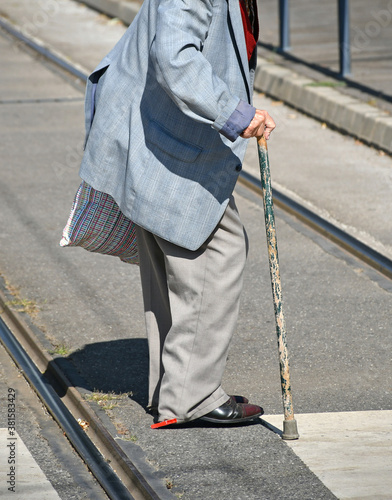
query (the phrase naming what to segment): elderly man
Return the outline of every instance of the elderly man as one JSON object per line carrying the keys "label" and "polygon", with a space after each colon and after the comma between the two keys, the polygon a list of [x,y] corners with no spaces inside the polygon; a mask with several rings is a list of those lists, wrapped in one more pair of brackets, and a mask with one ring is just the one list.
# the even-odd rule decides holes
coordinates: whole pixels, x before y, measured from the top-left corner
{"label": "elderly man", "polygon": [[80,176],[96,189],[111,194],[123,213],[137,224],[137,238],[150,359],[149,388],[149,407],[157,409],[156,427],[199,419],[225,425],[254,419],[263,413],[262,407],[249,404],[245,398],[227,395],[221,386],[230,341],[236,325],[248,241],[232,195],[241,168],[248,138],[263,135],[267,138],[276,125],[266,111],[257,110],[251,105],[258,31],[256,2],[240,0],[145,0],[137,17],[114,48],[103,60],[89,78],[86,96],[86,145]]}

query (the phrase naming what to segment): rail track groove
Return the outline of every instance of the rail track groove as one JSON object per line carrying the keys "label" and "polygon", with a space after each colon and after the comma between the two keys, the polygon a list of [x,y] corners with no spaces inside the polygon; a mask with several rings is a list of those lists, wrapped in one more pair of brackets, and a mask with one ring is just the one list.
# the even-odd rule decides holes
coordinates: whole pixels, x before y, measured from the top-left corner
{"label": "rail track groove", "polygon": [[[132,461],[124,452],[101,422],[93,409],[89,406],[56,364],[54,358],[47,353],[32,330],[19,313],[15,312],[8,304],[7,298],[0,289],[0,340],[20,370],[64,432],[69,440],[96,478],[109,497],[116,500],[158,500],[162,498],[148,483],[143,475]],[[90,424],[86,433],[79,424],[77,419],[82,419]]]}
{"label": "rail track groove", "polygon": [[[275,188],[273,190],[273,197],[274,203],[286,212],[294,216],[307,226],[310,227],[345,250],[349,253],[376,270],[388,278],[392,280],[392,261],[382,254],[320,216],[281,192]],[[262,192],[260,180],[246,172],[241,172],[240,178],[240,182],[258,195],[262,196]]]}

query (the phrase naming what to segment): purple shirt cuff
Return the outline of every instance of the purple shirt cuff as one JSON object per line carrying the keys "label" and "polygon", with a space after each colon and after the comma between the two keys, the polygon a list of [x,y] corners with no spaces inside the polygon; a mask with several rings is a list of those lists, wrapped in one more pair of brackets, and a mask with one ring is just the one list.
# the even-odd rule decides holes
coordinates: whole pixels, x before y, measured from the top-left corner
{"label": "purple shirt cuff", "polygon": [[234,142],[239,136],[249,125],[255,115],[256,109],[252,106],[244,101],[241,100],[236,108],[227,121],[223,127],[219,132],[231,141]]}

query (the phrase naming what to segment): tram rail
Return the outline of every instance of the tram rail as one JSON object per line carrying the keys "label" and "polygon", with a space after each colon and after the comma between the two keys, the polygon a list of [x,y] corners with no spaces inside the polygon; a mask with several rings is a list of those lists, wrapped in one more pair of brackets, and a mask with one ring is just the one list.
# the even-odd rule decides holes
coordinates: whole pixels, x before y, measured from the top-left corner
{"label": "tram rail", "polygon": [[[45,352],[28,326],[19,315],[12,310],[7,304],[6,296],[0,291],[0,339],[4,347],[19,369],[63,431],[67,438],[78,453],[109,497],[116,500],[159,499],[154,493],[134,496],[129,492],[135,492],[135,488],[144,493],[150,493],[143,483],[143,478],[138,476],[128,459],[118,455],[121,450],[115,442],[104,442],[108,436],[99,420],[84,402],[81,397],[66,379],[63,373],[57,368],[50,355]],[[117,468],[122,467],[133,484],[126,487],[108,463],[109,456],[113,459]],[[91,425],[95,439],[84,432],[74,415],[81,415],[84,421]],[[58,393],[60,387],[65,393],[65,397],[61,399]],[[104,457],[97,448],[105,450]],[[51,375],[51,380],[43,373]]]}
{"label": "tram rail", "polygon": [[[53,416],[62,428],[70,441],[88,466],[110,498],[117,499],[157,499],[162,498],[147,481],[132,461],[132,457],[127,456],[105,428],[93,410],[84,402],[82,397],[66,378],[52,358],[42,347],[31,329],[20,315],[7,305],[7,297],[0,291],[0,306],[2,319],[0,319],[0,339],[13,359]],[[279,207],[348,252],[386,277],[392,280],[392,261],[388,258],[286,195],[274,188],[274,203]],[[0,17],[0,28],[60,69],[78,80],[85,82],[89,72],[66,59],[63,55],[48,48],[37,39],[29,38],[5,19]],[[238,179],[241,184],[258,195],[262,194],[260,180],[248,173],[243,171]],[[90,424],[87,433],[77,424],[76,415]]]}

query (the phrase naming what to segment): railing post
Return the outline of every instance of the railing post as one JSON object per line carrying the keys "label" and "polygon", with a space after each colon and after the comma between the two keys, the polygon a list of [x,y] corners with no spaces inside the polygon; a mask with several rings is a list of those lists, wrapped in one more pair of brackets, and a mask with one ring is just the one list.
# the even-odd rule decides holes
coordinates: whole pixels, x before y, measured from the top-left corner
{"label": "railing post", "polygon": [[290,49],[290,38],[289,15],[289,0],[279,0],[279,16],[280,38],[280,48],[279,46],[280,51],[286,51]]}
{"label": "railing post", "polygon": [[350,28],[349,5],[349,0],[338,0],[338,11],[339,33],[339,43],[340,65],[340,76],[344,77],[351,74],[351,59],[350,36]]}

